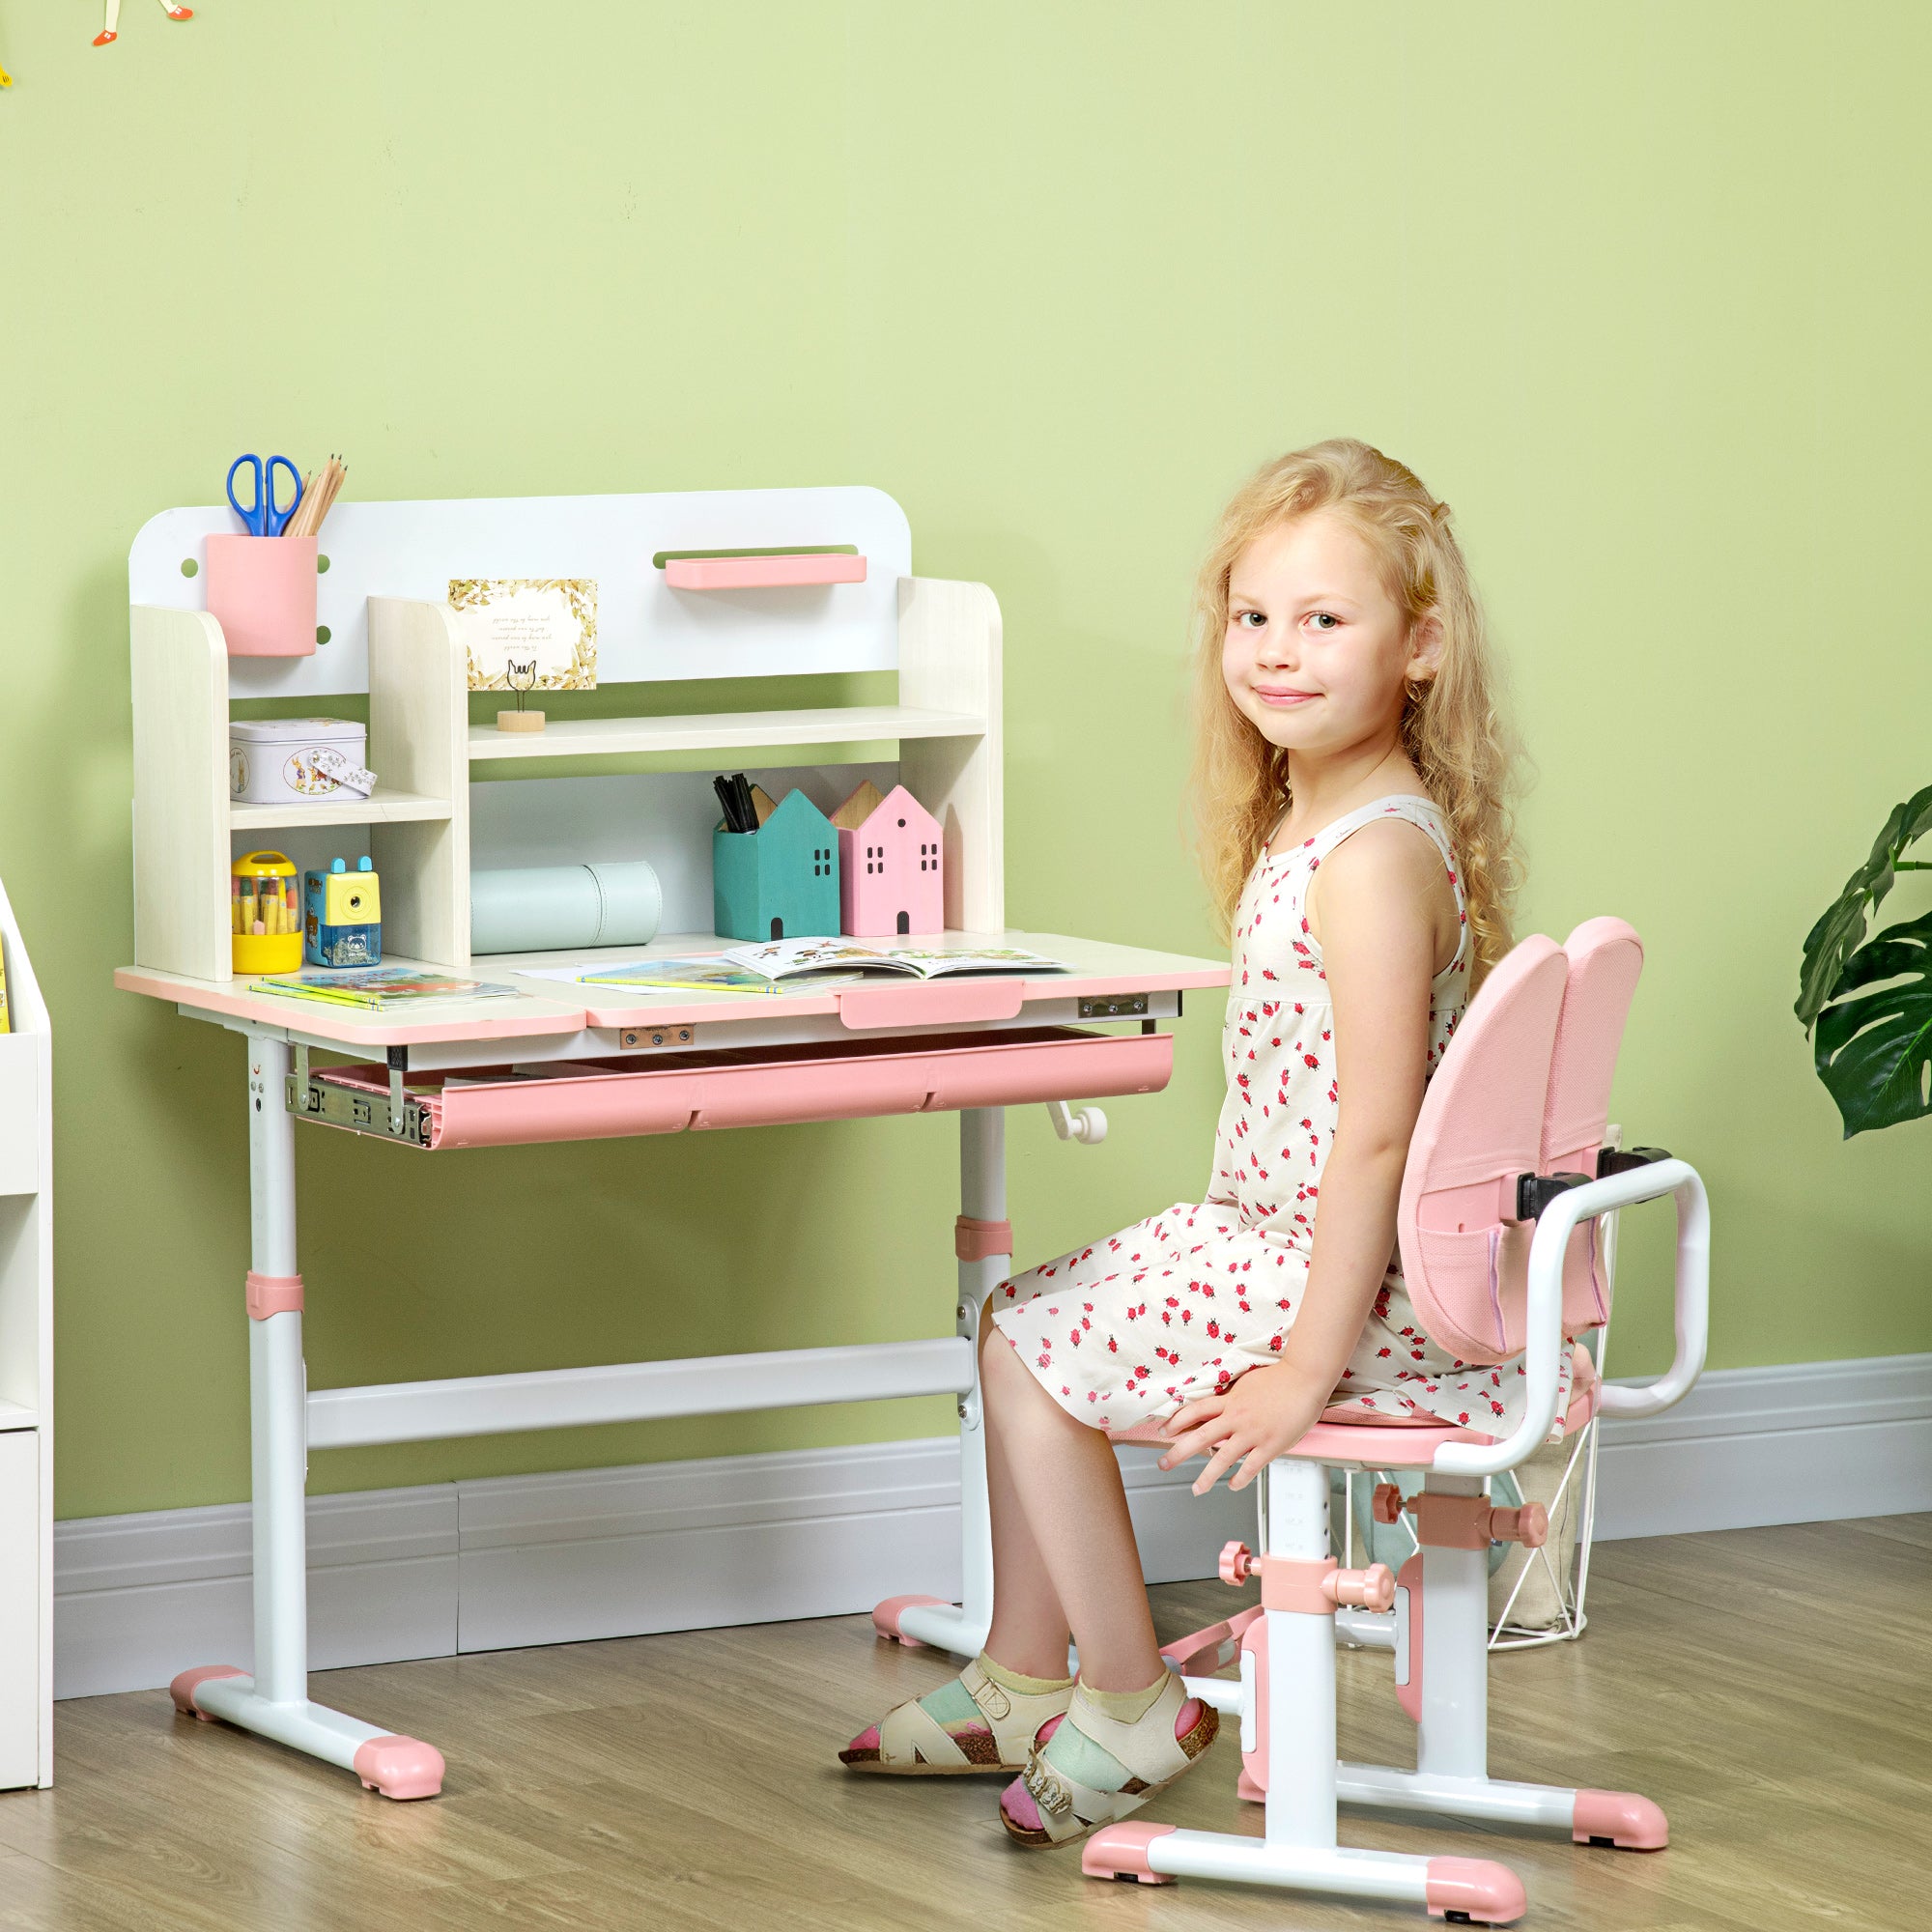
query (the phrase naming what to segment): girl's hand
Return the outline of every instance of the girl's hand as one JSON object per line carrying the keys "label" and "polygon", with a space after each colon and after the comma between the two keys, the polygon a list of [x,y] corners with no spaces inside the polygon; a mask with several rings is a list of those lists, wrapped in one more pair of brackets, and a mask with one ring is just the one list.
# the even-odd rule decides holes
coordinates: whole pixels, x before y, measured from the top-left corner
{"label": "girl's hand", "polygon": [[1286,1362],[1262,1366],[1244,1373],[1222,1394],[1206,1397],[1183,1406],[1166,1426],[1170,1446],[1157,1464],[1164,1471],[1194,1455],[1212,1450],[1208,1464],[1193,1486],[1193,1494],[1204,1495],[1237,1460],[1242,1466],[1230,1480],[1231,1492],[1244,1489],[1261,1469],[1302,1437],[1333,1398],[1329,1387],[1316,1388]]}

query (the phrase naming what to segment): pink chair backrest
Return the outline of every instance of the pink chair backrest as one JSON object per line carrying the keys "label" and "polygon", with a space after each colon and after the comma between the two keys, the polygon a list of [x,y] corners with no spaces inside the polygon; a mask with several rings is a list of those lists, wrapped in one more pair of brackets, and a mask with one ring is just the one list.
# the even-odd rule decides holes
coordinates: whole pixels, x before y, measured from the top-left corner
{"label": "pink chair backrest", "polygon": [[[1569,975],[1553,1050],[1538,1164],[1540,1173],[1574,1172],[1595,1177],[1607,1116],[1612,1079],[1628,1013],[1643,963],[1642,944],[1634,929],[1620,918],[1599,917],[1578,924],[1564,943]],[[1608,1321],[1610,1292],[1599,1266],[1599,1222],[1592,1220],[1574,1232],[1564,1260],[1564,1326],[1571,1337]]]}
{"label": "pink chair backrest", "polygon": [[1425,1093],[1407,1155],[1398,1208],[1398,1239],[1408,1294],[1428,1334],[1459,1361],[1495,1364],[1521,1350],[1525,1341],[1526,1264],[1533,1229],[1514,1220],[1516,1177],[1538,1170],[1551,1065],[1569,973],[1567,952],[1545,935],[1530,935],[1492,969],[1458,1027]]}

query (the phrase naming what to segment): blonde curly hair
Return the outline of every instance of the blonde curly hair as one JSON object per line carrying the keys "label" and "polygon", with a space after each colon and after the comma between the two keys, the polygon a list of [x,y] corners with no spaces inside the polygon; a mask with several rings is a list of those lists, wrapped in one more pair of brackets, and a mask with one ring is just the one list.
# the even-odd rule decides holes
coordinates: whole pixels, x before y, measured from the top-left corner
{"label": "blonde curly hair", "polygon": [[1357,439],[1333,439],[1282,457],[1257,470],[1229,502],[1198,577],[1193,612],[1195,750],[1189,798],[1196,848],[1222,936],[1226,938],[1242,885],[1291,796],[1288,751],[1269,743],[1233,702],[1221,670],[1232,567],[1256,538],[1293,519],[1322,510],[1343,518],[1367,543],[1390,596],[1411,622],[1433,612],[1443,628],[1435,677],[1405,695],[1400,739],[1425,788],[1444,813],[1461,870],[1472,945],[1470,991],[1512,946],[1511,910],[1521,880],[1510,800],[1519,788],[1522,753],[1496,702],[1499,675],[1463,553],[1452,531],[1450,512],[1406,467]]}

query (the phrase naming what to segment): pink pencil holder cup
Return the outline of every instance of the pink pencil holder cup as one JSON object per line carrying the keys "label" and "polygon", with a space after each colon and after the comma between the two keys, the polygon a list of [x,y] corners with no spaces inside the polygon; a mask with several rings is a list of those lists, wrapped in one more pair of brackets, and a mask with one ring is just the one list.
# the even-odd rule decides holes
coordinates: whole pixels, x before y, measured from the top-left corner
{"label": "pink pencil holder cup", "polygon": [[318,544],[317,537],[259,537],[243,534],[211,534],[207,539],[207,610],[221,624],[229,656],[292,657],[313,654],[316,648]]}

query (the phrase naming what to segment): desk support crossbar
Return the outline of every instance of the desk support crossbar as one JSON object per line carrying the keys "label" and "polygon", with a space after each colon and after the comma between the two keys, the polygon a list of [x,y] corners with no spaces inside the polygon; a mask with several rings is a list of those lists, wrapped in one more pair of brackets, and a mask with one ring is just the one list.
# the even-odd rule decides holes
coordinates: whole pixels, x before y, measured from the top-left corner
{"label": "desk support crossbar", "polygon": [[964,1396],[974,1385],[973,1345],[957,1336],[889,1344],[820,1348],[311,1391],[306,1404],[308,1447],[316,1450],[660,1418],[948,1393]]}

